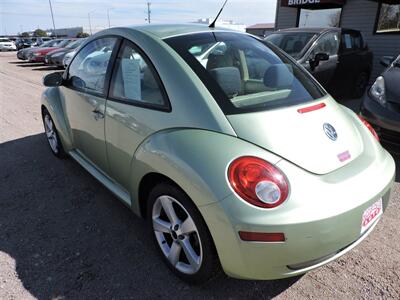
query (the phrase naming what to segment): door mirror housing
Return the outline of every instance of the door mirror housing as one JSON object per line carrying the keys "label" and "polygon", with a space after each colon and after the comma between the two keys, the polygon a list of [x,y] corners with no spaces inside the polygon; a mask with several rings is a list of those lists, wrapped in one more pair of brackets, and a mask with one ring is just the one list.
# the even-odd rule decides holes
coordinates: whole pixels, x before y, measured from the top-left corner
{"label": "door mirror housing", "polygon": [[54,87],[61,86],[63,83],[63,72],[52,72],[54,73],[47,74],[43,79],[43,84],[47,87]]}
{"label": "door mirror housing", "polygon": [[392,56],[383,56],[380,60],[380,64],[385,67],[386,67],[390,66],[393,62],[395,58]]}
{"label": "door mirror housing", "polygon": [[318,66],[319,66],[320,61],[325,61],[329,60],[329,55],[326,53],[319,53],[315,54],[314,58],[310,59],[309,62],[311,70],[313,70]]}
{"label": "door mirror housing", "polygon": [[319,62],[321,61],[325,61],[329,60],[329,55],[326,53],[317,53],[314,58],[314,60]]}

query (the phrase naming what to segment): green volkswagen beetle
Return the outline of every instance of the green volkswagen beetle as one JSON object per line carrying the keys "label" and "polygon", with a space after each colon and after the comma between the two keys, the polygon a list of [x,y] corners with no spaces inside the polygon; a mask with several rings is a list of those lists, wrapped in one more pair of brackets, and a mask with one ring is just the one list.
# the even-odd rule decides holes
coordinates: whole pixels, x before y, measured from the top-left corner
{"label": "green volkswagen beetle", "polygon": [[221,269],[229,276],[245,279],[274,279],[299,275],[334,260],[360,243],[375,227],[387,206],[395,172],[395,165],[391,156],[382,148],[372,127],[348,109],[336,103],[310,75],[292,59],[274,46],[245,33],[193,25],[167,25],[112,28],[94,35],[82,45],[64,73],[51,73],[44,78],[44,84],[48,87],[43,94],[41,107],[46,135],[52,152],[58,157],[70,156],[109,189],[136,214],[148,220],[151,238],[172,271],[184,280],[196,283],[208,280]]}

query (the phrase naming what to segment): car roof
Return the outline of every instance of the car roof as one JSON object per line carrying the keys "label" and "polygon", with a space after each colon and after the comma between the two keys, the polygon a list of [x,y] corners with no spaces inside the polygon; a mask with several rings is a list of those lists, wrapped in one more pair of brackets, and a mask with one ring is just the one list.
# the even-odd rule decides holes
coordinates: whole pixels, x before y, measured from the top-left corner
{"label": "car roof", "polygon": [[149,33],[154,35],[161,39],[174,36],[195,33],[204,32],[221,31],[219,30],[228,31],[234,31],[226,28],[219,27],[215,28],[210,28],[206,25],[200,24],[160,24],[158,25],[150,25],[132,26],[128,28],[140,31],[147,34]]}
{"label": "car roof", "polygon": [[333,27],[306,27],[302,28],[290,28],[278,30],[280,32],[302,32],[313,33],[317,33],[321,34],[325,32],[332,31],[339,31],[343,30],[341,28]]}

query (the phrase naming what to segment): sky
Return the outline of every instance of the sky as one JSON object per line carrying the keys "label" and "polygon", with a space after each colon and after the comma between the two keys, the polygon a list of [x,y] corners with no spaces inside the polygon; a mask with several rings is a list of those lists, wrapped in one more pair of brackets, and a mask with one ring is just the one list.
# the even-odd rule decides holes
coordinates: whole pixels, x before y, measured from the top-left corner
{"label": "sky", "polygon": [[[109,13],[111,26],[119,26],[145,23],[147,16],[147,1],[126,0],[51,0],[53,9],[56,28],[83,26],[87,32],[89,25],[88,15],[90,13],[91,25],[94,30],[108,27],[107,9]],[[52,28],[49,0],[0,0],[0,35],[9,34],[16,34],[20,32],[33,30],[37,28],[46,29]],[[224,1],[220,0],[197,0],[193,1],[175,0],[149,0],[151,4],[151,17],[152,23],[185,23],[195,21],[200,18],[215,17]],[[249,25],[274,22],[276,5],[276,0],[229,0],[219,20],[231,20]]]}

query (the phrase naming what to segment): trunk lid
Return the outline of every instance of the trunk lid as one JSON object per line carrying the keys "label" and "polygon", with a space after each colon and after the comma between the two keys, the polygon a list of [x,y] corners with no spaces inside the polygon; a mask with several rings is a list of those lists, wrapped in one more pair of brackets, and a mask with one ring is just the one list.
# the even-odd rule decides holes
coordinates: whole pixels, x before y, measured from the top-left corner
{"label": "trunk lid", "polygon": [[[332,98],[328,96],[310,103],[260,112],[229,115],[227,117],[239,138],[246,140],[274,153],[312,173],[319,174],[327,174],[348,164],[362,154],[364,147],[362,138],[353,119]],[[305,113],[299,113],[298,109],[312,106],[323,102],[325,107]],[[335,130],[337,135],[336,140],[334,136]]]}

